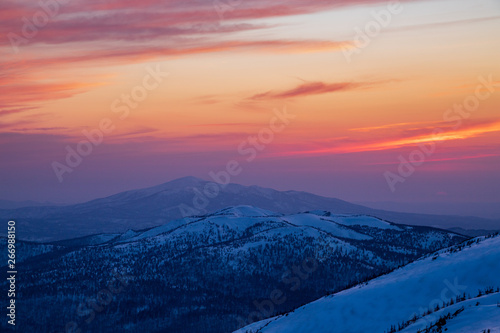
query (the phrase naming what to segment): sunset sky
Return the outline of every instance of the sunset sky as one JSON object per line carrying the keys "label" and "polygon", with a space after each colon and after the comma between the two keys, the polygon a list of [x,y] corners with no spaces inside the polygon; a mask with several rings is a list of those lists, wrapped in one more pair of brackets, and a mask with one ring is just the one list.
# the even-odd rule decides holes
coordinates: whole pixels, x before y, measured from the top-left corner
{"label": "sunset sky", "polygon": [[[156,185],[188,174],[210,180],[209,173],[223,170],[230,159],[239,161],[243,171],[231,180],[236,183],[306,191],[351,201],[400,201],[487,202],[500,201],[500,0],[406,1],[390,5],[387,1],[242,0],[146,1],[114,0],[48,0],[36,1],[3,0],[0,5],[0,199],[77,202],[113,194],[120,191]],[[98,131],[104,120],[108,131],[81,163],[58,177],[53,165],[66,165],[67,147],[76,151],[78,143],[87,139],[83,131]],[[401,177],[398,171],[401,157],[408,160],[419,144],[428,144],[433,141],[436,147],[414,171],[391,189],[386,180],[388,172]],[[271,119],[284,112],[294,116],[262,146],[255,159],[239,152],[250,145],[247,138],[270,132]]]}

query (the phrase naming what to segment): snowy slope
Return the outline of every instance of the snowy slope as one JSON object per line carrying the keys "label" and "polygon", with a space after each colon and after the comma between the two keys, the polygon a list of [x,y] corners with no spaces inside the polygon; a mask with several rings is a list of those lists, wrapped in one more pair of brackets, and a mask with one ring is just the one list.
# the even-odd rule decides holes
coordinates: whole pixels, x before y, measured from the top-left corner
{"label": "snowy slope", "polygon": [[[247,205],[225,208],[210,214],[176,220],[161,226],[139,231],[128,231],[106,244],[131,253],[142,253],[145,248],[175,248],[180,252],[198,248],[212,255],[221,257],[231,269],[240,270],[247,266],[246,261],[250,259],[256,251],[261,253],[260,248],[278,249],[300,253],[299,257],[313,256],[325,267],[336,267],[337,274],[351,265],[364,265],[363,274],[345,276],[340,280],[359,281],[369,272],[378,272],[401,265],[426,253],[457,243],[467,238],[453,233],[437,229],[407,226],[394,224],[369,216],[356,215],[351,217],[347,215],[334,215],[326,211],[317,211],[286,215]],[[339,281],[338,275],[332,281]],[[348,264],[344,260],[354,261]],[[285,244],[295,244],[290,247]],[[337,265],[347,265],[341,268]]]}
{"label": "snowy slope", "polygon": [[341,224],[349,226],[354,225],[358,225],[378,228],[383,229],[401,230],[401,229],[390,223],[382,220],[375,217],[363,215],[351,215],[353,216],[345,215],[332,215],[331,218],[334,221]]}
{"label": "snowy slope", "polygon": [[[438,327],[441,326],[441,331],[448,333],[479,332],[486,332],[490,329],[490,333],[500,333],[500,306],[498,306],[500,299],[500,292],[473,298],[444,308],[420,319],[399,332],[404,333],[416,333],[420,330],[423,333],[439,332]],[[443,322],[441,318],[446,318],[446,316],[451,316]]]}
{"label": "snowy slope", "polygon": [[325,239],[329,239],[326,243],[334,244],[347,250],[353,250],[357,247],[344,243],[351,241],[369,241],[375,238],[382,240],[387,236],[396,237],[403,235],[413,234],[414,239],[410,241],[413,246],[396,248],[392,247],[390,251],[401,253],[414,252],[413,245],[421,249],[428,249],[432,251],[441,247],[455,237],[466,239],[458,234],[437,229],[429,229],[424,231],[425,237],[415,236],[419,233],[413,233],[415,227],[393,224],[371,216],[361,215],[335,215],[325,211],[315,211],[289,215],[285,215],[256,207],[245,205],[240,206],[228,207],[207,215],[179,219],[160,226],[141,231],[129,231],[121,236],[116,238],[115,243],[128,243],[145,240],[159,244],[166,241],[177,241],[188,238],[203,239],[204,244],[215,244],[226,241],[232,241],[242,238],[246,238],[247,247],[251,242],[260,243],[271,240],[279,241],[278,237],[291,236],[301,238],[312,237],[311,246],[316,246],[316,240],[325,245]]}
{"label": "snowy slope", "polygon": [[[425,314],[428,309],[434,310],[436,306],[447,302],[464,293],[473,297],[481,290],[487,287],[496,287],[500,285],[500,236],[488,239],[480,238],[470,241],[471,246],[456,246],[419,260],[384,276],[372,280],[365,284],[325,297],[301,307],[290,313],[261,322],[254,323],[236,332],[292,333],[317,332],[332,332],[353,333],[366,332],[381,333],[388,332],[391,326],[408,321],[413,317]],[[461,330],[460,325],[472,325],[475,315],[488,317],[496,310],[500,313],[500,308],[485,308],[469,310],[456,317],[455,325],[451,319],[450,326],[457,332],[472,332],[467,330]],[[416,332],[421,326],[411,331],[409,326],[405,332]],[[490,301],[496,302],[493,295]]]}
{"label": "snowy slope", "polygon": [[[184,218],[137,234],[133,237],[129,238],[123,238],[122,242],[130,242],[161,235],[169,235],[169,237],[176,235],[183,235],[187,233],[211,234],[218,239],[225,230],[231,230],[233,238],[242,237],[247,230],[257,228],[261,228],[264,230],[273,230],[272,234],[278,231],[283,234],[288,234],[293,233],[299,230],[313,233],[317,237],[323,234],[336,237],[359,240],[369,240],[373,237],[355,231],[345,226],[326,219],[322,216],[308,213],[296,214],[287,216],[259,208],[245,205],[240,206],[229,207],[205,216]],[[218,233],[209,232],[214,228]],[[267,227],[262,228],[262,225],[267,225]]]}
{"label": "snowy slope", "polygon": [[319,217],[318,215],[305,213],[303,214],[296,214],[284,217],[284,220],[294,225],[299,226],[304,226],[316,228],[327,232],[333,235],[341,237],[353,239],[364,240],[372,239],[372,237],[365,235],[361,234],[343,226],[336,223],[334,221]]}

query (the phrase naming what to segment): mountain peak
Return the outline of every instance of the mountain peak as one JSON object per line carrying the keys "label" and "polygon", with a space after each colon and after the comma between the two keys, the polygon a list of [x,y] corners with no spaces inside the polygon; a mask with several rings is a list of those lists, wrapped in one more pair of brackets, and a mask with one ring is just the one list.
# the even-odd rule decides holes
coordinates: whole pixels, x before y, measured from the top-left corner
{"label": "mountain peak", "polygon": [[172,189],[181,189],[191,187],[199,187],[208,181],[192,176],[184,176],[186,177],[177,178],[161,184],[151,187],[142,190],[151,191],[160,191]]}
{"label": "mountain peak", "polygon": [[162,184],[163,185],[169,184],[177,186],[184,186],[182,185],[188,186],[199,185],[200,183],[204,183],[208,181],[192,176],[184,176],[186,177],[181,177]]}

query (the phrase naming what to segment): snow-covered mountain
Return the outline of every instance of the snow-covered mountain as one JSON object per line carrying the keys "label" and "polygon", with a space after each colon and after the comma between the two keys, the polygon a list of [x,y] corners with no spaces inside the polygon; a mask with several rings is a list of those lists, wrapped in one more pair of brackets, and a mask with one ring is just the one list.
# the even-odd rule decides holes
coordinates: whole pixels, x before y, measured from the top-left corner
{"label": "snow-covered mountain", "polygon": [[480,237],[438,252],[409,264],[390,273],[343,291],[322,298],[282,315],[252,324],[237,331],[239,333],[268,333],[277,332],[281,333],[336,332],[348,333],[369,332],[377,333],[392,332],[416,333],[445,332],[500,332],[500,236],[488,237]]}
{"label": "snow-covered mountain", "polygon": [[[368,215],[333,214],[322,209],[295,214],[284,214],[251,206],[232,206],[204,215],[175,220],[161,226],[140,230],[129,230],[122,233],[96,235],[38,245],[31,243],[23,261],[23,282],[19,284],[19,306],[23,314],[18,323],[31,332],[50,332],[61,330],[70,319],[89,331],[112,332],[119,326],[121,331],[174,332],[230,332],[251,322],[294,309],[329,293],[333,293],[405,264],[435,250],[462,242],[466,237],[450,232],[433,228],[396,224]],[[123,271],[134,279],[127,290],[115,296],[105,315],[100,316],[90,324],[86,324],[83,307],[87,299],[93,299],[112,279],[114,270]],[[53,303],[60,306],[47,308],[48,314],[37,311],[40,306]],[[278,294],[286,301],[269,304],[269,300]]]}
{"label": "snow-covered mountain", "polygon": [[[130,229],[136,230],[160,225],[186,216],[203,215],[229,206],[248,205],[286,214],[315,210],[325,210],[338,214],[359,214],[376,216],[394,222],[413,225],[434,226],[444,228],[459,227],[466,228],[499,229],[500,222],[491,220],[471,217],[449,216],[401,213],[373,209],[337,199],[324,197],[305,192],[291,191],[281,191],[255,186],[244,186],[236,184],[228,184],[222,188],[214,183],[193,177],[185,177],[163,184],[148,188],[123,192],[112,196],[80,204],[64,206],[32,207],[7,210],[0,209],[0,219],[4,220],[15,219],[20,227],[17,236],[25,240],[44,241],[59,240],[101,233],[120,233]],[[6,231],[0,231],[1,236]]]}
{"label": "snow-covered mountain", "polygon": [[[473,332],[496,333],[500,333],[500,294],[499,289],[486,289],[480,292],[484,295],[468,298],[447,306],[442,309],[433,312],[432,315],[422,317],[414,321],[409,322],[407,327],[399,331],[402,333],[436,333],[440,332],[453,333]],[[394,332],[399,332],[395,327]]]}

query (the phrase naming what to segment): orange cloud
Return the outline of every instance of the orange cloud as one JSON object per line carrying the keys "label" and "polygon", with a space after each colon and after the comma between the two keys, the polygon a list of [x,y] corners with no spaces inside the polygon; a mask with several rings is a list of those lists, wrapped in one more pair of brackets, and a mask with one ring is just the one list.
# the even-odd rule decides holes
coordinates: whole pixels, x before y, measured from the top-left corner
{"label": "orange cloud", "polygon": [[[0,95],[0,105],[4,106],[25,104],[34,102],[38,102],[56,99],[67,98],[79,93],[86,91],[90,88],[100,85],[96,83],[66,82],[59,82],[55,83],[30,83],[20,84],[4,85],[2,88],[2,95]],[[15,113],[12,109],[8,109],[2,114]],[[19,112],[29,109],[25,107],[23,108],[18,108]]]}
{"label": "orange cloud", "polygon": [[443,131],[436,134],[432,133],[424,135],[417,136],[399,139],[384,140],[376,142],[363,144],[339,146],[299,151],[294,151],[279,153],[277,155],[285,156],[304,155],[340,154],[373,151],[397,149],[406,146],[416,145],[421,143],[438,142],[455,140],[473,138],[485,134],[495,132],[500,132],[500,120],[489,124],[476,126],[457,130]]}
{"label": "orange cloud", "polygon": [[[292,53],[315,52],[338,50],[343,42],[335,42],[311,40],[265,40],[263,41],[231,41],[208,43],[196,46],[188,45],[176,47],[165,46],[161,47],[154,46],[130,47],[126,49],[104,50],[93,50],[84,54],[53,57],[42,57],[19,60],[5,61],[0,64],[0,69],[4,70],[5,74],[3,78],[2,94],[0,98],[0,106],[10,106],[17,105],[22,108],[28,103],[65,98],[86,91],[92,87],[102,85],[102,83],[34,83],[40,81],[45,81],[43,74],[36,73],[42,69],[46,72],[50,69],[61,70],[74,67],[75,63],[86,63],[93,66],[101,64],[106,66],[112,60],[115,64],[122,63],[127,64],[147,61],[156,58],[187,56],[206,53],[237,51],[247,51],[277,53]],[[323,87],[324,90],[336,88],[332,85]],[[216,104],[217,100],[213,99],[205,102]],[[336,89],[342,89],[339,85]]]}
{"label": "orange cloud", "polygon": [[393,128],[398,128],[403,127],[408,125],[412,125],[428,123],[429,122],[403,122],[405,123],[386,124],[387,125],[376,126],[357,128],[349,129],[352,131],[364,132],[368,132],[377,130]]}

